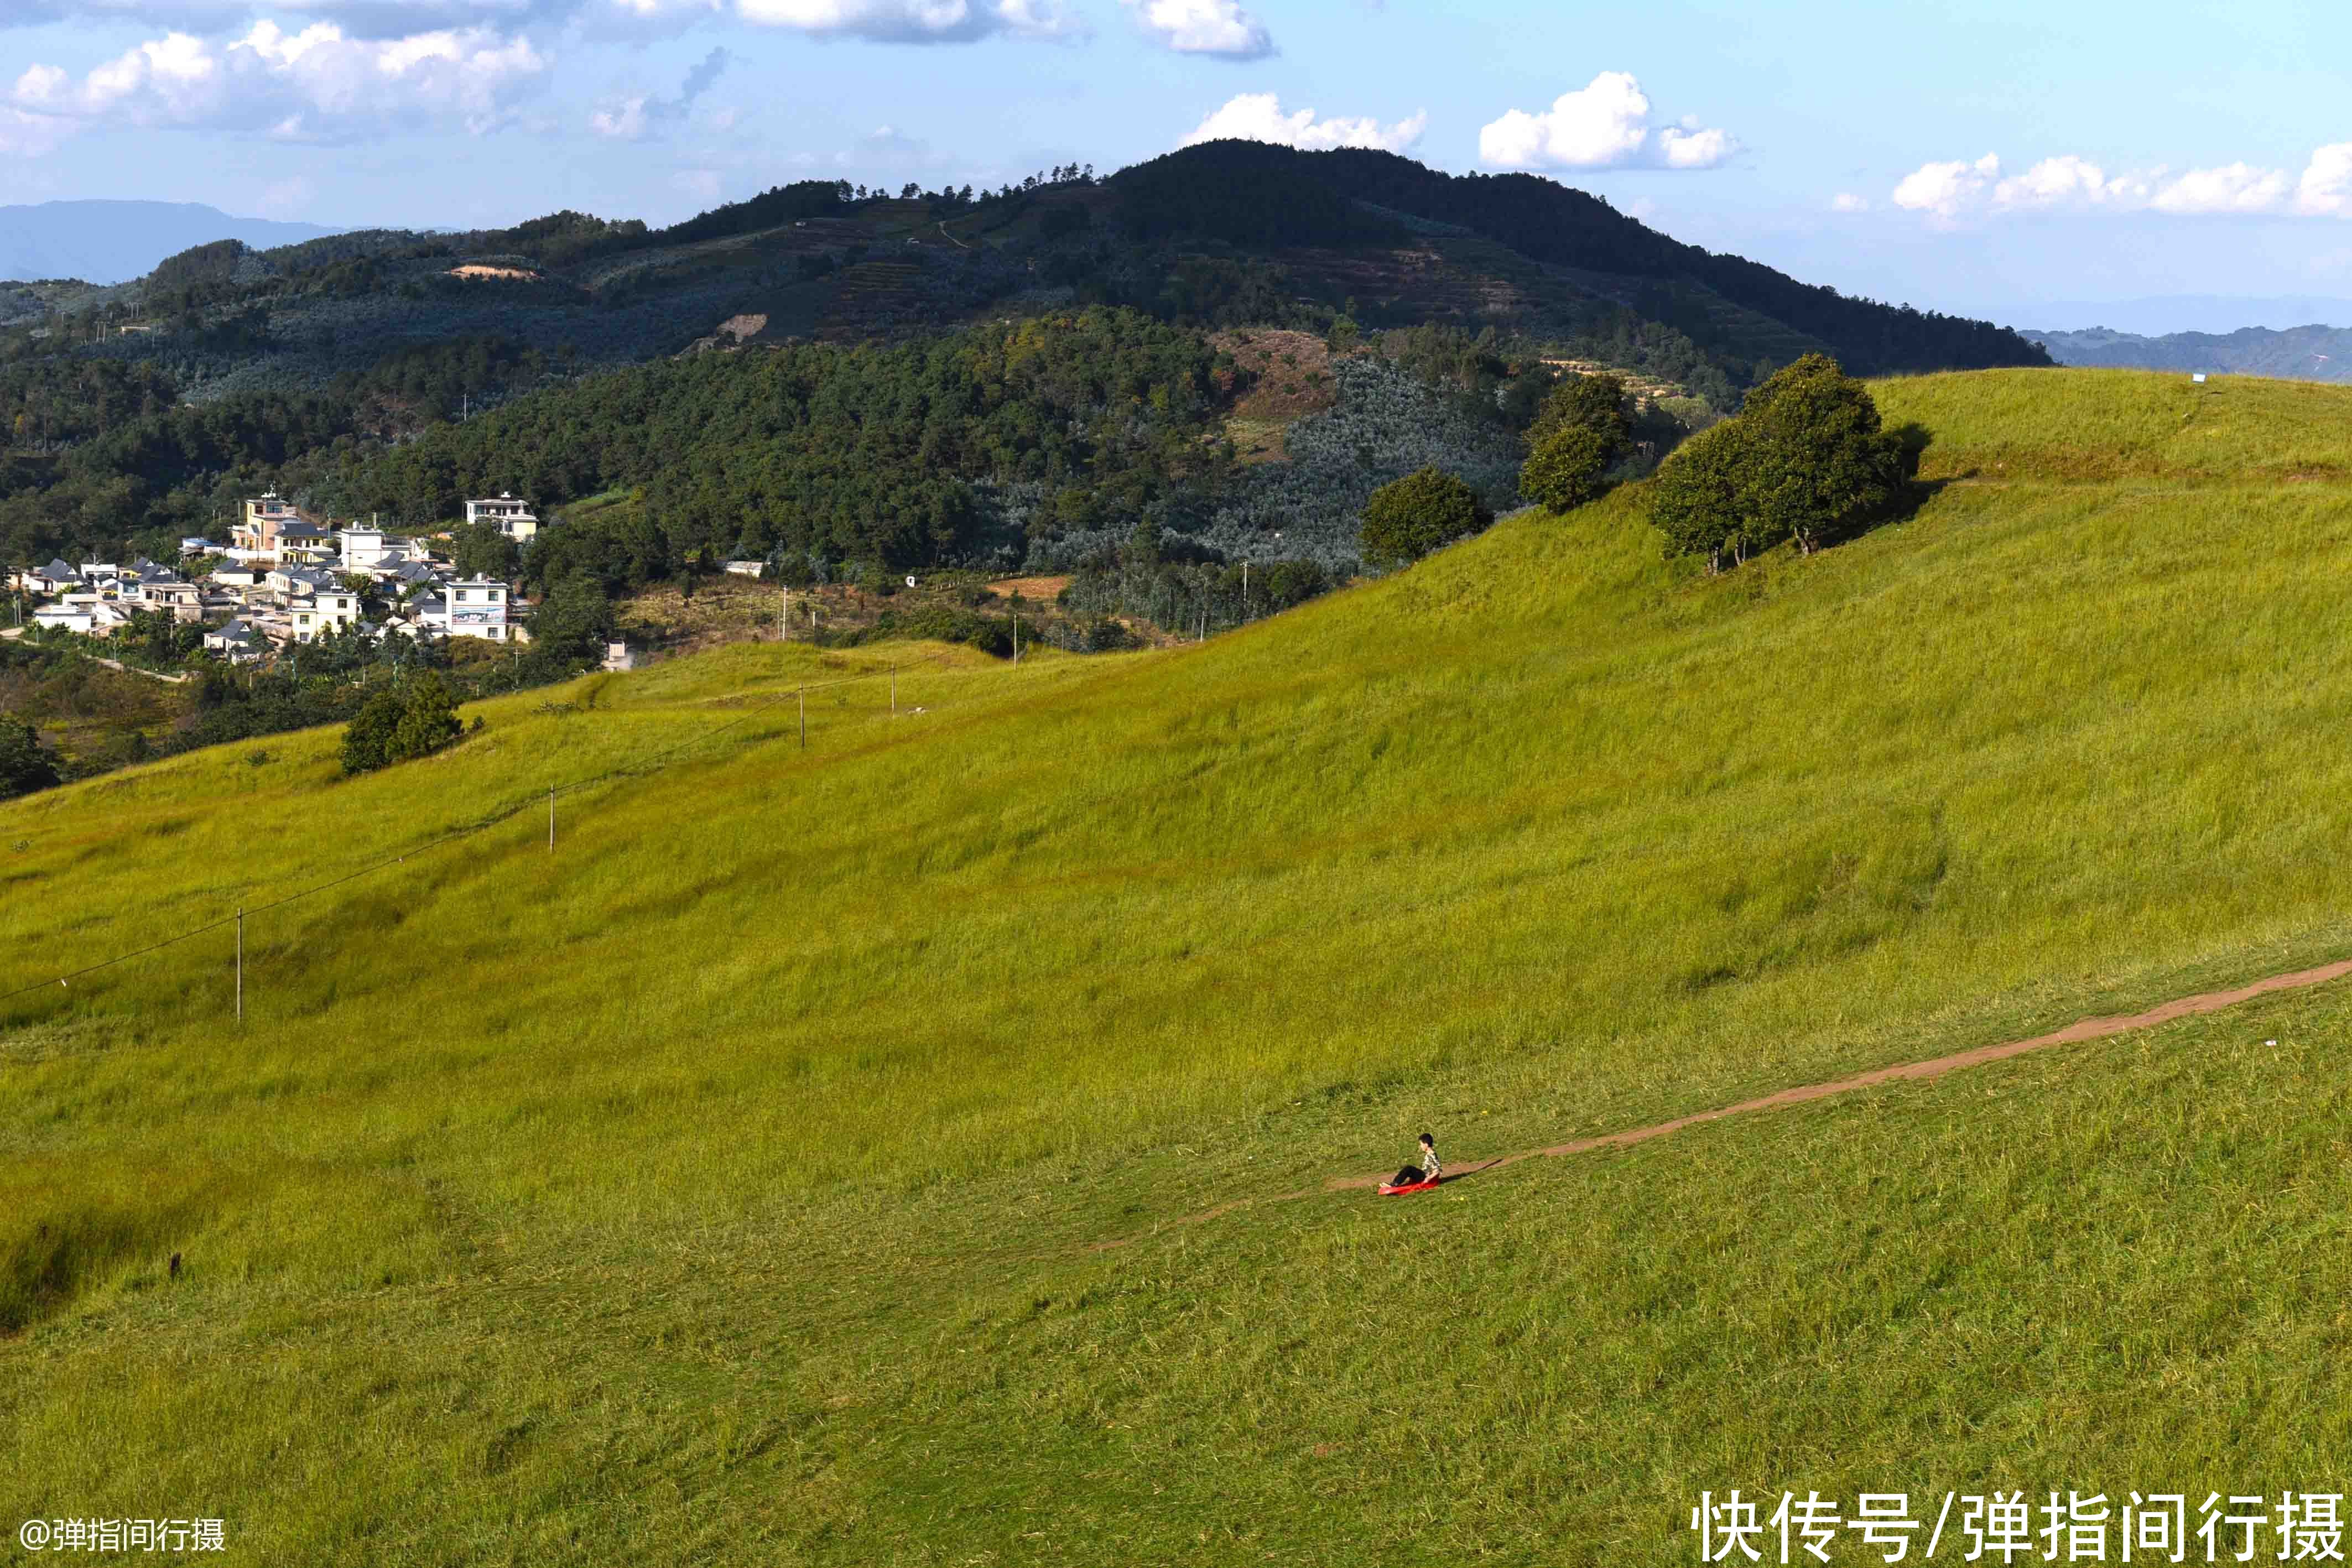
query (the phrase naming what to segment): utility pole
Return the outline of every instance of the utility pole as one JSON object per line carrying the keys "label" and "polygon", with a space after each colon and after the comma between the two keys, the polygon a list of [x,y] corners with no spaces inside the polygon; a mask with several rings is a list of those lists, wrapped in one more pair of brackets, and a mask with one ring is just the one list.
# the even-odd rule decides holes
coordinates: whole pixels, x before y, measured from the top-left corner
{"label": "utility pole", "polygon": [[779,616],[779,643],[789,641],[789,585],[783,587]]}
{"label": "utility pole", "polygon": [[1244,573],[1242,593],[1243,622],[1246,623],[1249,618],[1248,610],[1248,581],[1250,563],[1245,559],[1244,563]]}
{"label": "utility pole", "polygon": [[243,983],[244,912],[241,906],[236,910],[236,1017],[240,1026],[244,1019],[243,1003]]}

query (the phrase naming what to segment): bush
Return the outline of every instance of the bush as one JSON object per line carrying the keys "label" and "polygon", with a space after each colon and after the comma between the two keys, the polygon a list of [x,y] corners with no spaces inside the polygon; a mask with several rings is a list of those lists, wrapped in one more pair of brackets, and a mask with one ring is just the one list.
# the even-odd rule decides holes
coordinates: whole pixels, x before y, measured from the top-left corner
{"label": "bush", "polygon": [[1401,566],[1417,559],[1435,549],[1484,529],[1492,520],[1492,513],[1474,489],[1461,478],[1433,467],[1426,467],[1375,490],[1366,506],[1361,527],[1361,541],[1367,560],[1377,565]]}

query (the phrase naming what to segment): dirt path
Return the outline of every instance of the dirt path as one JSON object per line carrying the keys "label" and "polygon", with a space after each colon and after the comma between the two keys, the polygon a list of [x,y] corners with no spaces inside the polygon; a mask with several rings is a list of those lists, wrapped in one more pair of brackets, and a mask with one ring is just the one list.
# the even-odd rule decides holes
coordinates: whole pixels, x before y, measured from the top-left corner
{"label": "dirt path", "polygon": [[[1447,1181],[1538,1157],[1558,1157],[1609,1147],[1629,1146],[1708,1122],[1811,1102],[1895,1082],[1931,1080],[1954,1071],[2060,1045],[2105,1038],[2231,1007],[2270,993],[2308,988],[2352,975],[2352,959],[2270,977],[2236,989],[2203,993],[2171,1001],[2134,1015],[2084,1019],[2062,1030],[2023,1040],[1875,1070],[1847,1078],[1787,1089],[1765,1096],[1643,1127],[1498,1156],[1465,1165],[1447,1176]],[[1177,1225],[1199,1224],[1255,1203],[1291,1201],[1327,1192],[1375,1188],[1390,1173],[1330,1177],[1319,1187],[1230,1202],[1170,1223]],[[1137,1237],[1095,1244],[1096,1251],[1122,1247]]]}

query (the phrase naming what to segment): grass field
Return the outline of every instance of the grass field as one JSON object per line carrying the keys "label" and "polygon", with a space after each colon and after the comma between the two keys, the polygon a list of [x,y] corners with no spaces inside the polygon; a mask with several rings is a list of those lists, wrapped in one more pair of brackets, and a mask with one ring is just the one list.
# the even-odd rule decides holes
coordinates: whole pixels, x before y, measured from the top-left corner
{"label": "grass field", "polygon": [[[0,808],[0,987],[38,987],[0,1002],[0,1515],[215,1515],[250,1562],[1368,1562],[1416,1551],[1519,1563],[1688,1561],[1684,1519],[1700,1490],[2326,1491],[2344,1468],[2345,998],[2330,990],[1584,1158],[1521,1164],[1405,1204],[1338,1193],[1171,1225],[1212,1206],[1398,1163],[1425,1124],[1458,1165],[2344,956],[2347,544],[2343,466],[2352,394],[2308,385],[2041,371],[1883,383],[1888,420],[1926,425],[1935,497],[1911,520],[1804,560],[1773,555],[1712,582],[1659,562],[1633,497],[1509,523],[1418,567],[1194,649],[1002,666],[965,651],[745,647],[478,706],[486,730],[442,758],[341,783],[332,733],[274,739],[269,764],[202,753]],[[242,1028],[226,928],[58,987],[56,975],[415,850],[407,862],[248,919]]]}

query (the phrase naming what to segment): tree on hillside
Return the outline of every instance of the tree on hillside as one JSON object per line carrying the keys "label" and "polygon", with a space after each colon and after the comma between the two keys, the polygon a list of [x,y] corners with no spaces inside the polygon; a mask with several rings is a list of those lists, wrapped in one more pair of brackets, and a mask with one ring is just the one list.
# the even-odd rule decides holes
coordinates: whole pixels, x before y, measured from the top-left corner
{"label": "tree on hillside", "polygon": [[1652,521],[1664,536],[1667,556],[1706,555],[1710,574],[1720,570],[1725,552],[1743,562],[1750,539],[1743,509],[1742,482],[1747,430],[1737,419],[1712,427],[1690,438],[1662,465],[1650,486]]}
{"label": "tree on hillside", "polygon": [[346,727],[341,765],[346,775],[369,771],[439,750],[462,734],[453,695],[438,675],[428,673],[402,688],[386,685],[374,692]]}
{"label": "tree on hillside", "polygon": [[494,523],[486,522],[461,526],[453,531],[452,562],[461,577],[509,581],[520,572],[522,558],[520,547]]}
{"label": "tree on hillside", "polygon": [[404,710],[402,696],[394,687],[384,686],[371,695],[346,727],[341,762],[346,776],[384,768],[391,759],[390,747]]}
{"label": "tree on hillside", "polygon": [[532,660],[568,668],[599,661],[614,629],[612,605],[593,578],[577,573],[563,580],[550,591],[531,619],[531,653]]}
{"label": "tree on hillside", "polygon": [[0,799],[9,799],[36,790],[57,786],[61,779],[48,755],[41,747],[32,725],[0,717]]}
{"label": "tree on hillside", "polygon": [[1884,430],[1868,390],[1825,356],[1809,353],[1753,391],[1739,416],[1692,437],[1661,467],[1652,488],[1653,520],[1664,535],[1668,554],[1708,554],[1713,570],[1727,550],[1738,563],[1752,550],[1789,540],[1809,554],[1825,536],[1879,514],[1899,495],[1906,476],[1906,457],[1900,437]]}
{"label": "tree on hillside", "polygon": [[1459,477],[1431,465],[1376,489],[1367,503],[1360,526],[1360,542],[1365,560],[1376,566],[1406,565],[1447,544],[1480,531],[1492,522],[1492,514],[1476,492]]}
{"label": "tree on hillside", "polygon": [[1555,511],[1565,511],[1597,498],[1603,491],[1602,478],[1612,456],[1605,437],[1587,427],[1572,424],[1559,428],[1532,450],[1521,469],[1520,488],[1523,497]]}
{"label": "tree on hillside", "polygon": [[388,760],[397,761],[426,756],[457,739],[462,732],[453,695],[438,675],[428,674],[410,685],[400,722],[394,733]]}
{"label": "tree on hillside", "polygon": [[1739,418],[1750,427],[1747,485],[1750,509],[1768,543],[1790,538],[1809,554],[1825,531],[1850,524],[1885,507],[1896,496],[1905,475],[1902,443],[1883,428],[1874,402],[1862,382],[1844,374],[1834,360],[1817,353],[1804,356],[1752,391]]}
{"label": "tree on hillside", "polygon": [[1528,433],[1529,451],[1536,451],[1562,431],[1570,428],[1587,430],[1601,440],[1605,452],[1604,462],[1612,461],[1631,447],[1633,423],[1626,406],[1628,400],[1623,379],[1612,373],[1569,375],[1549,393]]}

